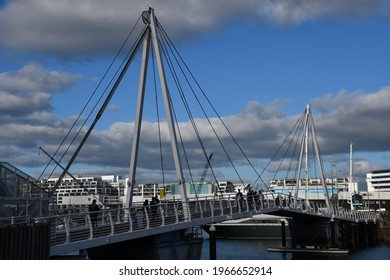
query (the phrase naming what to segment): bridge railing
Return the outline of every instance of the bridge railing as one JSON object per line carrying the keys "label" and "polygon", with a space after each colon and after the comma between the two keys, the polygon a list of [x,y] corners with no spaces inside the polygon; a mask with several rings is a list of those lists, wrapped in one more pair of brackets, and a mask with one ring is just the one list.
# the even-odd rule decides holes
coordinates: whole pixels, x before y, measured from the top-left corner
{"label": "bridge railing", "polygon": [[316,201],[306,201],[302,198],[293,197],[292,195],[269,193],[265,195],[265,201],[260,209],[274,206],[281,207],[285,207],[305,212],[309,212],[321,215],[340,218],[343,219],[348,219],[352,221],[374,221],[379,218],[377,213],[370,211],[365,211],[353,210],[344,208],[337,205],[332,205],[330,208],[324,203]]}
{"label": "bridge railing", "polygon": [[163,201],[156,205],[149,205],[148,207],[138,206],[127,208],[118,208],[104,209],[98,212],[96,220],[90,217],[90,213],[86,211],[77,213],[71,213],[45,217],[36,218],[34,222],[39,222],[43,220],[50,220],[52,229],[51,232],[51,245],[58,245],[100,237],[111,236],[116,234],[132,232],[173,225],[185,222],[189,222],[197,220],[225,216],[230,216],[237,213],[257,213],[260,209],[274,205],[274,200],[258,200],[253,197],[246,197],[242,199],[237,198],[235,194],[220,194],[199,198],[191,198],[186,206],[181,200]]}
{"label": "bridge railing", "polygon": [[25,216],[20,216],[2,217],[0,219],[0,225],[5,224],[13,224],[26,223],[30,222],[31,217],[27,215],[23,215]]}
{"label": "bridge railing", "polygon": [[174,225],[181,223],[204,219],[205,221],[209,218],[220,217],[225,216],[226,219],[235,214],[240,213],[245,213],[252,214],[261,213],[262,209],[273,207],[285,207],[319,215],[325,215],[351,219],[352,221],[365,219],[368,220],[375,218],[373,213],[366,213],[353,211],[336,207],[329,209],[323,204],[315,202],[305,203],[301,200],[297,200],[271,196],[246,196],[242,198],[238,198],[233,194],[224,194],[190,199],[186,206],[181,200],[167,201],[162,201],[157,206],[150,205],[146,208],[142,206],[136,206],[128,208],[117,208],[105,209],[98,212],[98,216],[96,220],[92,219],[89,212],[70,213],[45,217],[36,218],[31,222],[37,222],[51,220],[51,245],[59,245],[101,237],[108,237],[116,234],[127,233]]}

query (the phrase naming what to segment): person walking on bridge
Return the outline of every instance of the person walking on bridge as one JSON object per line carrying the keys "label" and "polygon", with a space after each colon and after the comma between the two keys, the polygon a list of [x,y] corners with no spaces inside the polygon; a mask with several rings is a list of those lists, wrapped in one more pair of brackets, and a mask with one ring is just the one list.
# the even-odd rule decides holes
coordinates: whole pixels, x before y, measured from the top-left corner
{"label": "person walking on bridge", "polygon": [[100,207],[97,205],[96,200],[97,199],[94,199],[89,207],[90,216],[92,225],[95,230],[97,227],[97,218],[99,213],[98,212],[100,211]]}

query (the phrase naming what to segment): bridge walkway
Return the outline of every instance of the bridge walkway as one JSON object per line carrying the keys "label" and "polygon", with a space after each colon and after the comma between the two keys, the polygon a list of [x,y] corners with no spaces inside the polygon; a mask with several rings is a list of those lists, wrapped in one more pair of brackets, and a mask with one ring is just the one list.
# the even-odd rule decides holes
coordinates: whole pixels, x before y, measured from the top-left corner
{"label": "bridge walkway", "polygon": [[[304,217],[317,217],[327,219],[339,219],[354,222],[375,222],[377,218],[374,213],[353,211],[335,207],[328,209],[321,203],[311,202],[306,205],[300,200],[287,202],[287,197],[269,195],[261,198],[254,196],[247,196],[239,202],[234,194],[222,194],[190,200],[187,206],[179,200],[162,202],[154,210],[151,206],[149,211],[144,211],[142,206],[127,208],[101,210],[98,217],[96,229],[94,226],[88,212],[73,213],[37,218],[35,222],[51,221],[50,250],[50,256],[59,255],[103,245],[184,229],[189,229],[202,225],[220,222],[231,219],[237,219],[262,213],[290,217],[297,219]],[[187,208],[189,213],[184,213]]]}
{"label": "bridge walkway", "polygon": [[[236,219],[250,216],[259,213],[260,209],[256,208],[261,205],[248,199],[238,202],[234,194],[203,197],[202,199],[189,200],[188,206],[179,200],[173,201],[162,202],[154,209],[150,205],[148,211],[144,211],[142,206],[126,208],[101,210],[99,214],[96,227],[94,227],[88,212],[72,213],[40,218],[35,222],[50,220],[52,229],[50,239],[50,255],[53,256],[123,241],[184,229],[190,229],[202,225],[219,222],[230,219]],[[189,213],[185,213],[186,209]]]}

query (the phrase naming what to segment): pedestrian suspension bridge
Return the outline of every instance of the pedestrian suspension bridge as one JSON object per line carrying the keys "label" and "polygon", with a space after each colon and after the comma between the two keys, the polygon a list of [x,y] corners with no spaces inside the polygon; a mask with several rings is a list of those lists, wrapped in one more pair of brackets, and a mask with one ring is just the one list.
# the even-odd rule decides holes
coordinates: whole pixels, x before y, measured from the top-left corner
{"label": "pedestrian suspension bridge", "polygon": [[[83,211],[72,213],[50,215],[49,213],[41,213],[33,215],[29,211],[32,198],[22,198],[26,211],[19,211],[22,215],[9,214],[0,216],[0,225],[16,226],[22,224],[34,226],[49,225],[47,230],[35,234],[45,236],[47,242],[36,245],[32,239],[24,245],[33,247],[41,246],[39,250],[43,250],[42,246],[46,246],[46,255],[51,257],[125,242],[177,231],[189,238],[202,238],[199,229],[203,226],[231,219],[237,219],[263,213],[289,217],[297,221],[306,221],[305,226],[319,220],[322,226],[336,221],[336,227],[342,230],[343,224],[360,224],[375,223],[377,217],[369,212],[359,212],[349,209],[345,209],[331,203],[325,186],[325,203],[314,202],[304,198],[300,198],[298,192],[288,195],[265,192],[261,195],[248,193],[242,199],[237,197],[235,193],[218,193],[188,198],[185,188],[186,177],[184,173],[178,138],[182,136],[176,122],[164,67],[163,57],[167,57],[168,49],[162,48],[161,39],[169,40],[155,16],[151,7],[141,15],[145,25],[118,77],[91,125],[83,132],[83,137],[65,168],[58,164],[63,170],[54,188],[49,190],[49,194],[53,195],[75,160],[95,126],[100,119],[139,49],[142,49],[142,58],[135,123],[130,156],[129,183],[124,204],[120,207],[99,210],[96,226],[91,220],[89,213]],[[156,61],[164,103],[166,117],[171,143],[171,147],[177,180],[180,190],[180,199],[163,201],[155,206],[149,206],[149,211],[145,211],[142,206],[133,206],[133,193],[136,182],[136,174],[140,144],[140,139],[148,60],[151,50]],[[13,175],[19,183],[10,187],[7,182],[5,174],[12,169],[7,163],[1,163],[0,189],[7,190],[33,184],[28,176],[19,172],[14,172]],[[210,159],[193,117],[191,111],[187,108],[195,133],[194,138],[198,139],[203,153],[209,165]],[[8,230],[2,231],[1,246],[7,248],[18,243],[18,238],[12,238],[12,231]],[[7,207],[11,201],[10,197],[26,197],[26,194],[9,192],[2,194],[1,207]],[[332,232],[327,229],[323,231],[333,239],[339,238]],[[218,181],[211,166],[209,167],[216,182]],[[311,111],[307,108],[306,115],[308,121]],[[303,162],[303,152],[298,162]],[[57,152],[49,158],[54,160]],[[235,140],[240,151],[244,152]],[[305,125],[306,132],[310,126]],[[302,233],[298,229],[297,236]],[[226,153],[229,148],[223,148]],[[255,168],[250,164],[260,178]],[[226,128],[225,122],[221,126]],[[221,138],[217,140],[222,144]],[[181,93],[182,88],[178,86]]]}

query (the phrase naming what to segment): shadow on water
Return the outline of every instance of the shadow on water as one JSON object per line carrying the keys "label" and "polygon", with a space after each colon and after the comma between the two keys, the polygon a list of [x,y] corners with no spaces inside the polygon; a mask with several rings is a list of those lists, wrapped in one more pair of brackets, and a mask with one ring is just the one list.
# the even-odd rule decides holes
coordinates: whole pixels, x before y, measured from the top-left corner
{"label": "shadow on water", "polygon": [[[271,247],[281,247],[281,244],[280,240],[248,240],[226,239],[217,239],[216,246],[218,260],[390,260],[390,242],[382,243],[376,246],[363,248],[358,250],[352,251],[348,254],[330,254],[308,253],[295,253],[273,252],[269,252],[267,249]],[[209,259],[209,240],[205,238],[203,246],[202,259],[206,260]]]}
{"label": "shadow on water", "polygon": [[[363,248],[358,250],[352,251],[348,254],[343,254],[339,255],[333,254],[297,253],[269,252],[268,248],[274,247],[281,248],[281,240],[251,240],[247,239],[243,240],[233,239],[217,239],[216,243],[217,257],[216,255],[217,260],[390,260],[390,242],[382,242],[376,246]],[[206,260],[210,259],[209,240],[204,238],[201,260]],[[89,258],[85,255],[82,255],[74,253],[53,259],[61,259],[84,260]]]}

